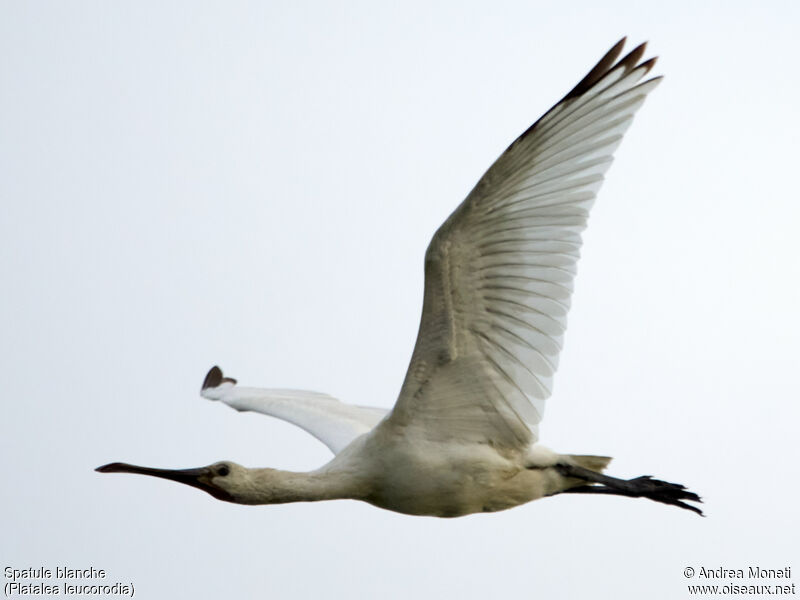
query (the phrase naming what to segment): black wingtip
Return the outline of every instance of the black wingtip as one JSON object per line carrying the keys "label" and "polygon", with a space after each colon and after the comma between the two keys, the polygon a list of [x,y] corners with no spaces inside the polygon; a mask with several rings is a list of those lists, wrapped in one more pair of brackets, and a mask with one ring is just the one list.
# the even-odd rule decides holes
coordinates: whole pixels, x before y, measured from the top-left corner
{"label": "black wingtip", "polygon": [[645,69],[645,74],[649,73],[655,65],[657,63],[658,57],[653,57],[637,66],[641,69]]}
{"label": "black wingtip", "polygon": [[[643,75],[650,71],[656,61],[655,57],[637,65],[638,61],[643,57],[647,46],[646,42],[640,44],[621,59],[619,57],[628,38],[624,37],[614,44],[581,81],[538,120],[526,130],[510,145],[509,149],[528,137],[547,116],[564,102],[572,100],[581,96],[590,90],[612,71],[616,69],[622,69],[625,75],[635,69],[645,68]],[[651,79],[651,80],[660,79],[660,75]]]}
{"label": "black wingtip", "polygon": [[606,53],[594,67],[590,71],[561,101],[581,96],[603,77],[608,71],[614,67],[621,52],[626,42],[627,37],[623,37],[610,49]]}
{"label": "black wingtip", "polygon": [[223,372],[218,366],[214,365],[208,372],[202,384],[201,391],[210,388],[214,388],[220,385],[222,381],[223,377]]}
{"label": "black wingtip", "polygon": [[647,42],[643,42],[632,50],[622,59],[617,63],[617,67],[622,67],[626,73],[633,69],[639,62],[642,58],[646,50]]}
{"label": "black wingtip", "polygon": [[211,388],[215,388],[224,383],[231,383],[235,385],[238,381],[236,379],[224,376],[222,371],[219,367],[215,365],[208,372],[202,384],[201,391]]}

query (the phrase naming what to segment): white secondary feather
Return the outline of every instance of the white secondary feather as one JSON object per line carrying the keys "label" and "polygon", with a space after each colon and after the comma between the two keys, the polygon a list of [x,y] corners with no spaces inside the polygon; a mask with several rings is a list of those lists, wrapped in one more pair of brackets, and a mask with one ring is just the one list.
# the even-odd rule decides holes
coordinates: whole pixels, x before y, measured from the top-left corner
{"label": "white secondary feather", "polygon": [[[436,232],[426,252],[423,314],[412,359],[396,405],[384,425],[420,439],[480,443],[527,452],[538,439],[537,427],[548,399],[562,346],[581,240],[590,209],[619,143],[648,93],[659,83],[660,77],[641,82],[655,60],[642,62],[643,44],[617,62],[622,42],[613,47],[577,86],[523,134],[495,161],[463,202]],[[202,393],[240,410],[252,410],[287,420],[309,431],[336,452],[377,424],[388,412],[382,409],[350,406],[322,393],[244,388],[211,369]]]}
{"label": "white secondary feather", "polygon": [[388,413],[386,409],[348,405],[328,395],[310,391],[279,389],[266,389],[238,386],[235,380],[223,377],[219,369],[215,367],[209,371],[201,391],[202,396],[211,400],[220,401],[239,411],[252,411],[279,418],[297,425],[321,441],[336,454],[349,444],[357,437],[371,430]]}
{"label": "white secondary feather", "polygon": [[424,303],[418,337],[403,387],[392,413],[382,409],[346,405],[329,396],[313,392],[239,387],[216,366],[209,371],[200,393],[242,411],[256,411],[292,422],[314,435],[338,455],[321,468],[306,473],[246,468],[228,460],[196,469],[170,470],[112,462],[97,471],[137,473],[177,481],[203,490],[221,500],[243,504],[270,504],[350,498],[406,514],[451,517],[506,509],[540,498],[566,492],[643,497],[703,514],[700,509],[684,501],[701,502],[700,497],[679,485],[644,476],[625,481],[601,474],[611,459],[605,456],[559,454],[537,444],[537,430],[558,364],[581,240],[588,214],[613,154],[634,115],[659,79],[640,82],[654,62],[641,63],[644,44],[617,62],[625,40],[616,44],[572,91],[521,136],[495,162],[464,201],[434,235],[426,254]]}
{"label": "white secondary feather", "polygon": [[645,47],[641,46],[615,64],[621,45],[617,46],[561,101],[510,146],[487,171],[469,195],[434,235],[426,253],[424,303],[418,339],[398,402],[387,422],[405,430],[415,429],[427,439],[485,443],[511,449],[526,449],[538,439],[537,426],[542,418],[545,400],[550,396],[566,324],[581,241],[581,233],[612,156],[645,97],[659,83],[659,77],[640,83],[654,61],[638,64]]}

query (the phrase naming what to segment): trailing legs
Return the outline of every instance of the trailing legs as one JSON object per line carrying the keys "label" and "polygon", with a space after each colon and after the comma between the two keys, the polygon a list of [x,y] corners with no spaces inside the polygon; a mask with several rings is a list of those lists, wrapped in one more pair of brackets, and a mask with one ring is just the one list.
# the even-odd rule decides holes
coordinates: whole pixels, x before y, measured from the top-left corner
{"label": "trailing legs", "polygon": [[701,498],[696,494],[687,490],[685,486],[654,479],[650,476],[642,476],[628,480],[614,478],[576,465],[560,464],[555,467],[562,475],[580,479],[588,484],[567,489],[560,493],[578,493],[607,494],[631,497],[644,497],[655,501],[680,507],[694,512],[703,516],[702,510],[682,501],[702,502]]}

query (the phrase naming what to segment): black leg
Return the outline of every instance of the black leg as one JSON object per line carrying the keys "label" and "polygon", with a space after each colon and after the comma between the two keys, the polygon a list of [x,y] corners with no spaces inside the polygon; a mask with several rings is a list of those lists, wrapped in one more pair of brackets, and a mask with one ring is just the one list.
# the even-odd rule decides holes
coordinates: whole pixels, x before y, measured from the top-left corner
{"label": "black leg", "polygon": [[680,507],[694,512],[702,516],[702,511],[697,507],[687,504],[683,500],[702,502],[701,498],[681,485],[657,480],[649,476],[643,476],[628,480],[614,478],[574,465],[559,465],[555,467],[565,476],[581,479],[591,484],[568,489],[560,493],[581,493],[608,494],[632,497],[644,497],[655,501]]}

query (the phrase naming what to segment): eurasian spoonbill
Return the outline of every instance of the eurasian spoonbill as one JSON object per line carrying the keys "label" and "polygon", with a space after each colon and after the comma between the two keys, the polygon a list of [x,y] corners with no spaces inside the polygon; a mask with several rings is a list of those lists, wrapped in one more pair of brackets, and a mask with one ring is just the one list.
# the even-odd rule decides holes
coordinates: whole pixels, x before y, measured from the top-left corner
{"label": "eurasian spoonbill", "polygon": [[421,324],[406,377],[393,410],[353,406],[314,392],[240,387],[216,366],[209,371],[200,393],[242,411],[256,411],[292,422],[325,443],[336,456],[316,471],[302,473],[263,468],[246,468],[228,460],[196,469],[165,470],[112,462],[97,471],[138,473],[173,480],[201,489],[219,499],[240,504],[269,504],[351,498],[401,513],[447,517],[502,510],[559,493],[609,494],[646,498],[703,514],[687,501],[700,502],[700,497],[681,486],[644,476],[625,480],[602,475],[610,457],[560,454],[539,445],[538,429],[560,353],[581,239],[590,209],[612,157],[634,115],[661,77],[641,81],[654,65],[655,59],[643,61],[644,43],[619,60],[624,38],[560,101],[510,145],[434,235],[425,255],[425,286]]}

